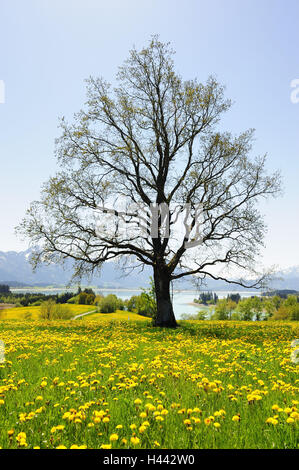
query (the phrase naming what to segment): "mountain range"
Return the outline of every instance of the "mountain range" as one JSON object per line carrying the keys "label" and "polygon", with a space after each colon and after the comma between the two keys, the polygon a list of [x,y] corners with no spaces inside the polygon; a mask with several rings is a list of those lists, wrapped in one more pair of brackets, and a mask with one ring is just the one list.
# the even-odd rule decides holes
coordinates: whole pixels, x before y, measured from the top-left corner
{"label": "mountain range", "polygon": [[[33,272],[29,261],[31,252],[29,248],[28,250],[19,252],[12,251],[4,252],[0,252],[0,283],[9,285],[13,287],[50,286],[60,287],[68,284],[72,275],[72,265],[69,261],[64,268],[62,266],[54,264],[48,265],[43,265]],[[82,284],[96,286],[100,288],[119,288],[134,289],[147,286],[152,272],[150,268],[145,266],[143,271],[137,270],[131,271],[126,277],[115,262],[104,263],[101,270],[101,274],[91,279],[83,279]],[[271,288],[276,289],[291,289],[299,291],[299,265],[280,271],[277,275],[278,279],[271,282]],[[215,290],[243,290],[239,286],[210,279],[204,289]],[[194,288],[192,282],[187,278],[174,286],[175,288],[188,289]]]}
{"label": "mountain range", "polygon": [[[59,287],[67,285],[70,281],[72,276],[72,261],[67,261],[64,267],[56,264],[42,265],[33,272],[29,260],[32,250],[28,250],[19,252],[12,251],[6,252],[0,252],[0,283],[9,285],[12,287],[50,286]],[[133,273],[135,275],[125,276],[116,263],[110,262],[103,265],[100,276],[93,277],[92,279],[85,278],[81,281],[83,285],[93,285],[98,287],[115,288],[138,288],[148,284],[148,279],[151,274],[150,271],[145,269],[142,273]]]}

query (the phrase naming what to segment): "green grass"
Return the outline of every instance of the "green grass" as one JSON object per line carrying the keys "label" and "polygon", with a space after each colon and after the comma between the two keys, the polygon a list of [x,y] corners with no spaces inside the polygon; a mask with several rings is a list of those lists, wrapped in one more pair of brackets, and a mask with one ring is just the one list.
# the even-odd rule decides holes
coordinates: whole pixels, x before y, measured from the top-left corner
{"label": "green grass", "polygon": [[[50,448],[80,446],[97,449],[107,445],[116,448],[295,448],[298,444],[298,366],[290,362],[291,341],[298,336],[298,323],[249,322],[183,322],[177,330],[165,330],[151,327],[148,320],[130,321],[115,320],[107,321],[109,314],[104,314],[105,320],[97,316],[89,320],[44,322],[40,321],[0,321],[0,338],[6,346],[6,362],[0,366],[0,444],[1,448],[32,447]],[[241,421],[232,421],[233,416],[239,416]],[[115,434],[119,438],[115,441],[109,439]],[[55,428],[60,425],[65,427],[60,430]],[[267,423],[268,418],[272,418],[272,423]],[[25,439],[19,433],[27,434]]]}

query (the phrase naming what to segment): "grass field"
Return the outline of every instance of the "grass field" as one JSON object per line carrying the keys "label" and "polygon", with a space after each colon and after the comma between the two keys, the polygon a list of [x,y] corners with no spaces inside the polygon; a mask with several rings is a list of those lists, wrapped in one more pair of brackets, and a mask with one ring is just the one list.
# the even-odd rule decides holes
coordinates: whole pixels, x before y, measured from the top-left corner
{"label": "grass field", "polygon": [[117,310],[116,312],[108,314],[100,313],[94,313],[82,318],[82,320],[85,319],[91,320],[106,321],[110,322],[111,320],[128,321],[144,321],[151,322],[151,319],[132,312]]}
{"label": "grass field", "polygon": [[[38,320],[40,313],[40,306],[29,306],[27,307],[18,307],[0,310],[0,320]],[[85,305],[67,304],[68,310],[75,316],[79,314],[94,310],[96,308],[92,305]]]}
{"label": "grass field", "polygon": [[299,336],[298,323],[250,322],[182,322],[181,327],[175,330],[153,329],[146,321],[103,321],[97,313],[92,319],[72,321],[0,321],[0,339],[5,343],[6,362],[0,365],[0,447],[8,448],[137,448],[298,448],[298,395],[299,387],[298,366],[290,361],[291,341]]}

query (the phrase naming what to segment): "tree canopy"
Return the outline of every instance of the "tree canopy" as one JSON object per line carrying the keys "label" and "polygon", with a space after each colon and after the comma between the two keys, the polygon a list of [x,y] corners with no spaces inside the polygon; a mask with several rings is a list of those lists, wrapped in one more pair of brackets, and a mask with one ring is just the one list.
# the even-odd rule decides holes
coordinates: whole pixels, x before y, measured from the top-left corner
{"label": "tree canopy", "polygon": [[[251,157],[253,134],[252,128],[236,136],[228,132],[220,132],[217,125],[222,115],[229,110],[231,103],[224,95],[224,89],[212,75],[204,84],[195,80],[185,80],[175,71],[172,50],[169,44],[160,42],[158,37],[153,37],[148,46],[140,51],[133,48],[117,75],[117,86],[113,87],[101,78],[88,78],[87,83],[87,101],[84,108],[75,115],[72,123],[61,120],[62,135],[57,139],[56,151],[60,170],[44,184],[40,201],[33,202],[19,230],[29,237],[36,248],[32,261],[35,267],[39,262],[62,262],[68,258],[74,259],[74,276],[79,276],[99,270],[103,262],[120,258],[131,266],[152,266],[157,300],[156,325],[171,326],[176,325],[171,303],[169,286],[171,281],[192,275],[203,281],[207,276],[245,285],[241,277],[233,282],[228,274],[230,269],[241,271],[253,279],[251,287],[259,287],[268,274],[257,269],[257,262],[263,243],[265,224],[256,204],[261,197],[275,196],[280,190],[280,174],[268,175],[265,170],[266,156]],[[142,207],[146,216],[157,210],[158,227],[154,234],[151,230],[139,230]],[[133,230],[124,231],[120,223],[120,205],[123,209]],[[185,229],[179,231],[176,221],[188,206],[188,222],[180,225]],[[163,230],[162,204],[169,208],[167,217],[169,231]],[[115,208],[113,223],[104,217],[106,207]],[[192,245],[198,234],[198,207],[202,207],[200,222],[200,243]],[[138,208],[132,212],[132,203]]]}

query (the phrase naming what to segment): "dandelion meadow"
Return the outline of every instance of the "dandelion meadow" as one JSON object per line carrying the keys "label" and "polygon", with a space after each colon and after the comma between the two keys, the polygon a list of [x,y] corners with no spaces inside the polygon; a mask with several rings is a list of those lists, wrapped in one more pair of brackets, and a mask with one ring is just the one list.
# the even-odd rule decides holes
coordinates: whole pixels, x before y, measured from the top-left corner
{"label": "dandelion meadow", "polygon": [[5,344],[5,362],[0,365],[0,448],[27,448],[74,449],[79,448],[126,449],[267,448],[298,448],[299,398],[298,365],[291,361],[291,343],[298,335],[298,323],[204,321],[200,322],[182,321],[179,328],[171,330],[152,328],[148,321],[109,320],[108,313],[105,320],[94,315],[92,319],[45,321],[1,320],[0,325],[0,338]]}

